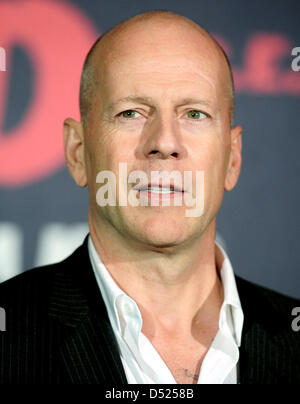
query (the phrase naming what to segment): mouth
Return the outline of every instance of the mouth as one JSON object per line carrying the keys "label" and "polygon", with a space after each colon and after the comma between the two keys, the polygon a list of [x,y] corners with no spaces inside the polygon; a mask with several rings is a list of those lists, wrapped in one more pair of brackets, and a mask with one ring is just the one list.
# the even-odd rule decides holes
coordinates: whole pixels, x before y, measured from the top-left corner
{"label": "mouth", "polygon": [[184,193],[183,189],[174,185],[167,184],[161,185],[151,183],[143,185],[137,184],[134,188],[138,193],[139,198],[142,204],[148,206],[164,206],[173,206],[173,203],[170,202],[172,199],[177,207],[182,205],[182,197]]}
{"label": "mouth", "polygon": [[169,185],[165,186],[161,185],[149,184],[147,185],[139,185],[134,187],[134,189],[140,192],[142,192],[154,194],[162,194],[160,195],[167,194],[174,194],[178,193],[179,194],[183,194],[184,192],[182,189],[177,187],[173,185]]}

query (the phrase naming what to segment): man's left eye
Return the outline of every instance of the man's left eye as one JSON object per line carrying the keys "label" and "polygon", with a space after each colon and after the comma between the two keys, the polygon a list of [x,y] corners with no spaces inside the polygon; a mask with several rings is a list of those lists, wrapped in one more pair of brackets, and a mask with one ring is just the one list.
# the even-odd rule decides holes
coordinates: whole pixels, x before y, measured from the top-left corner
{"label": "man's left eye", "polygon": [[141,115],[136,111],[134,110],[126,110],[121,113],[121,116],[127,119],[130,119],[135,118]]}
{"label": "man's left eye", "polygon": [[206,114],[200,111],[196,110],[191,110],[187,112],[187,117],[190,119],[196,120],[200,120],[206,118],[207,116]]}

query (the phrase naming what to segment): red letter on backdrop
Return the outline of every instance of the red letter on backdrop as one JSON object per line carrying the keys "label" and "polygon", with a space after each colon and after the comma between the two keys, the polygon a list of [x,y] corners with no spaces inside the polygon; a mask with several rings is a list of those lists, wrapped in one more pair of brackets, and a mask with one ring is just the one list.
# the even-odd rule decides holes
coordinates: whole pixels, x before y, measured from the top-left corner
{"label": "red letter on backdrop", "polygon": [[91,45],[97,36],[96,31],[82,12],[70,4],[63,1],[35,0],[17,1],[19,2],[4,1],[0,3],[1,22],[0,27],[0,44],[7,52],[6,72],[0,72],[0,125],[3,120],[3,115],[10,69],[9,50],[15,43],[24,47],[32,61],[34,68],[33,92],[30,106],[28,112],[20,124],[6,137],[0,131],[0,185],[11,186],[16,186],[28,183],[49,175],[63,165],[64,161],[62,129],[63,119],[71,115],[79,120],[79,110],[78,106],[80,74],[84,58]]}
{"label": "red letter on backdrop", "polygon": [[245,48],[244,64],[242,69],[233,69],[235,77],[236,88],[240,91],[245,91],[256,94],[299,94],[300,90],[300,76],[293,72],[291,66],[286,70],[280,66],[281,61],[288,57],[291,60],[290,56],[292,45],[287,38],[280,34],[274,33],[261,33],[251,36]]}

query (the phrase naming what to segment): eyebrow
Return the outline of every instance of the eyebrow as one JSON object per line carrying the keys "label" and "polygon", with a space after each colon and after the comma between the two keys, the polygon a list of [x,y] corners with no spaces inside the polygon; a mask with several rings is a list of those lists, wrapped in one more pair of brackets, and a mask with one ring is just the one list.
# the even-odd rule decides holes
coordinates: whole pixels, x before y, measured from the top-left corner
{"label": "eyebrow", "polygon": [[107,111],[111,112],[112,111],[113,111],[115,107],[121,104],[129,102],[135,102],[143,104],[147,104],[149,105],[153,104],[153,99],[152,99],[149,97],[143,97],[137,96],[131,95],[133,96],[129,96],[122,98],[121,98],[111,103],[107,106]]}
{"label": "eyebrow", "polygon": [[180,104],[178,106],[188,105],[191,104],[197,104],[206,106],[211,107],[212,107],[212,102],[209,101],[204,99],[192,98],[185,98],[181,100],[180,99]]}
{"label": "eyebrow", "polygon": [[[145,104],[149,105],[153,105],[154,104],[154,100],[150,97],[145,97],[137,96],[131,95],[133,96],[129,96],[122,98],[121,98],[112,103],[108,105],[107,109],[109,112],[113,111],[115,107],[121,104],[129,102]],[[210,101],[202,99],[188,97],[183,99],[179,100],[177,106],[180,106],[194,104],[203,105],[208,107],[212,107],[212,103]]]}

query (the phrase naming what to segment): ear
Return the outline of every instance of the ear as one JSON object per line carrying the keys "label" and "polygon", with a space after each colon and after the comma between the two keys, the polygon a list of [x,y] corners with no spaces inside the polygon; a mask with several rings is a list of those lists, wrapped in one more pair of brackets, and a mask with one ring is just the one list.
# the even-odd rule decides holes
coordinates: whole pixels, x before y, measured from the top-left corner
{"label": "ear", "polygon": [[227,170],[225,179],[225,183],[224,187],[226,191],[231,191],[237,183],[240,174],[242,159],[242,129],[240,126],[236,126],[231,129],[231,147],[228,166],[227,165]]}
{"label": "ear", "polygon": [[87,180],[84,157],[84,130],[81,122],[78,122],[71,118],[67,118],[64,122],[64,147],[66,163],[70,173],[73,178],[79,187],[84,187],[87,185]]}

